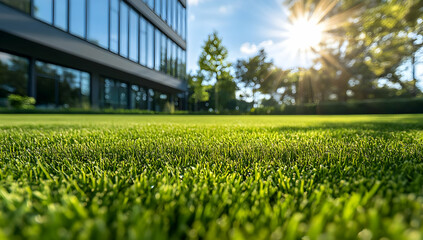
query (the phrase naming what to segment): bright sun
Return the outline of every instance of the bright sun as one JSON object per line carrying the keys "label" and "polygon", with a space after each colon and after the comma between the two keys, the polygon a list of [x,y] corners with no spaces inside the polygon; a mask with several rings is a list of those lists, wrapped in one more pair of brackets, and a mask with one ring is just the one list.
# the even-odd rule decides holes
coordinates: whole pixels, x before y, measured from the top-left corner
{"label": "bright sun", "polygon": [[289,45],[295,49],[301,51],[316,50],[321,42],[322,42],[324,29],[322,25],[318,23],[307,19],[303,18],[295,20],[290,26],[288,30]]}

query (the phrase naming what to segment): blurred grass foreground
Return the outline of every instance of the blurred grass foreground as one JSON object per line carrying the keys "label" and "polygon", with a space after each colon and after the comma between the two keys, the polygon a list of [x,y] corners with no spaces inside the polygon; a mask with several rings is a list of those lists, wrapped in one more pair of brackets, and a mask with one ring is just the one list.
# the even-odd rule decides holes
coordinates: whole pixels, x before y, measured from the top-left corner
{"label": "blurred grass foreground", "polygon": [[1,115],[0,120],[0,162],[0,239],[302,239],[406,239],[423,239],[423,115],[330,116],[322,117],[286,116],[196,116],[42,115],[33,115],[25,119],[20,115]]}

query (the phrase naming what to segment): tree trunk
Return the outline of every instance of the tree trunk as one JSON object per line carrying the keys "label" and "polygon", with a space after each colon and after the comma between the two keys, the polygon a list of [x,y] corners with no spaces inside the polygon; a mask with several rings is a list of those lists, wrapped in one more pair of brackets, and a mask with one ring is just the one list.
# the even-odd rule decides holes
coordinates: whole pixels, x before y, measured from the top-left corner
{"label": "tree trunk", "polygon": [[412,73],[412,82],[413,86],[412,92],[412,96],[415,97],[417,96],[418,89],[417,88],[417,84],[416,67],[416,58],[415,53],[413,53],[411,58],[411,62],[412,66],[411,65]]}
{"label": "tree trunk", "polygon": [[216,76],[215,91],[215,112],[218,113],[219,113],[219,107],[218,103],[219,105],[218,98],[218,83],[219,83],[218,79],[218,75],[216,72]]}

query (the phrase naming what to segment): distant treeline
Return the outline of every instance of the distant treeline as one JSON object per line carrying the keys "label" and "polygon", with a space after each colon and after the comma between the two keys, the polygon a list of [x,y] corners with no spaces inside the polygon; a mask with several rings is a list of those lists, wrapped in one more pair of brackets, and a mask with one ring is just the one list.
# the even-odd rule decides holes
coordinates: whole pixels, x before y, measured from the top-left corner
{"label": "distant treeline", "polygon": [[292,105],[288,105],[277,107],[267,107],[252,109],[251,114],[255,114],[259,115],[263,114],[276,115],[335,115],[358,114],[404,114],[423,113],[423,98],[411,98],[406,99],[378,99],[344,102],[325,102],[314,104]]}

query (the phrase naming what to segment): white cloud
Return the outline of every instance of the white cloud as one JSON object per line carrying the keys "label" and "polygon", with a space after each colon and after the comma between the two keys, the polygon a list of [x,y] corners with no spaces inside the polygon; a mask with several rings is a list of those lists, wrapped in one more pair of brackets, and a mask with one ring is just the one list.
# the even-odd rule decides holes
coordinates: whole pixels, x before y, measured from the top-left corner
{"label": "white cloud", "polygon": [[240,50],[243,53],[249,55],[257,53],[259,50],[263,48],[266,49],[272,46],[273,45],[273,41],[272,40],[268,40],[262,42],[257,45],[252,43],[247,42],[241,45]]}
{"label": "white cloud", "polygon": [[190,5],[194,5],[195,6],[199,4],[199,3],[203,1],[204,0],[188,0],[188,4]]}
{"label": "white cloud", "polygon": [[227,5],[222,5],[224,6],[220,6],[218,10],[219,13],[223,14],[227,14],[232,12],[233,6]]}

